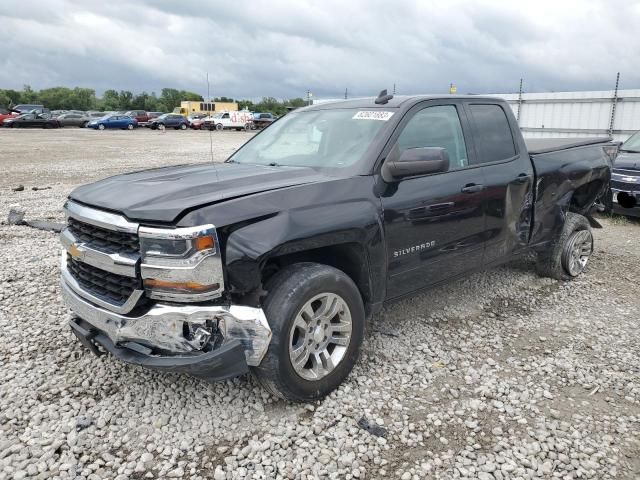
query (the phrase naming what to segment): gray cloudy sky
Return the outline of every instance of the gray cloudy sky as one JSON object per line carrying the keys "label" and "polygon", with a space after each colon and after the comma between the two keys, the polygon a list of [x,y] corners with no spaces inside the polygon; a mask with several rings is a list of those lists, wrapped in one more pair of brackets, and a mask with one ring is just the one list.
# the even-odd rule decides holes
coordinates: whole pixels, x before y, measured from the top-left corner
{"label": "gray cloudy sky", "polygon": [[478,1],[474,0],[421,1],[343,0],[270,0],[266,1],[130,0],[91,1],[83,0],[0,0],[0,88],[20,88],[26,83],[37,89],[55,86],[87,86],[100,93],[109,88],[159,92],[165,86],[194,90],[206,96],[205,72],[209,71],[213,95],[244,97],[274,96],[280,98],[304,96],[308,87],[319,97],[342,95],[346,86],[353,95],[371,95],[395,82],[400,93],[437,93],[447,91],[450,82],[457,84],[459,93],[517,92],[519,77],[524,77],[526,91],[613,89],[616,71],[622,71],[621,88],[640,88],[640,2],[595,0]]}

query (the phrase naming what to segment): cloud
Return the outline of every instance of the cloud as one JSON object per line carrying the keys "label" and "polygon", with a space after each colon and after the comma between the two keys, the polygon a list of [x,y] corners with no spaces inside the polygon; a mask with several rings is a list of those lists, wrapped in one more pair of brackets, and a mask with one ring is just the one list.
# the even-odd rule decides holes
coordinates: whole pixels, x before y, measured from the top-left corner
{"label": "cloud", "polygon": [[400,93],[444,93],[450,83],[456,83],[459,92],[505,92],[517,90],[520,77],[524,78],[527,91],[595,89],[612,89],[617,70],[622,72],[622,88],[640,86],[640,36],[634,34],[640,19],[640,3],[617,1],[614,9],[606,0],[556,2],[549,0],[531,2],[455,0],[435,2],[365,0],[309,2],[277,0],[264,1],[126,0],[106,2],[74,0],[5,0],[0,3],[0,88],[67,86],[89,86],[101,92],[108,88],[153,92],[167,86],[188,89],[206,95],[206,71],[210,77],[213,95],[244,97],[274,96],[281,98],[304,96],[308,88],[317,96],[339,96],[348,88],[352,95],[370,95],[396,84]]}

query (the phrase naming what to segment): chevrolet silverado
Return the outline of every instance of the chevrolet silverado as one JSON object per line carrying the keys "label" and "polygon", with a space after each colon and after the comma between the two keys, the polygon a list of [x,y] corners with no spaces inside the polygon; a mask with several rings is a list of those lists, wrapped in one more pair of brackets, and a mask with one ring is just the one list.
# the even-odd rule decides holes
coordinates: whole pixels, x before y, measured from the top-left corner
{"label": "chevrolet silverado", "polygon": [[383,91],[377,98],[350,100],[311,106],[291,112],[251,138],[224,163],[175,166],[119,175],[74,189],[66,203],[67,224],[60,237],[63,245],[61,284],[64,298],[73,313],[70,326],[80,342],[96,354],[108,353],[122,361],[166,371],[187,373],[212,382],[252,371],[266,390],[294,402],[319,399],[338,387],[356,363],[368,320],[385,304],[474,271],[492,267],[534,251],[539,274],[567,281],[583,273],[593,249],[594,203],[607,190],[617,146],[607,139],[524,140],[509,105],[501,99],[472,96],[428,96],[394,97]]}

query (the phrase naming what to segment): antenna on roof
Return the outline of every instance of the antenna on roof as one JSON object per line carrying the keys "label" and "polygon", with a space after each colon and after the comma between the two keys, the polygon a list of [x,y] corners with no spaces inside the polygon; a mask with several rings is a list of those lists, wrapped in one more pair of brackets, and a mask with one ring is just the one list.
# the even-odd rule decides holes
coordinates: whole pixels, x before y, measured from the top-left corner
{"label": "antenna on roof", "polygon": [[378,96],[375,100],[375,104],[382,105],[387,104],[389,100],[393,99],[393,95],[389,95],[386,88],[380,92]]}

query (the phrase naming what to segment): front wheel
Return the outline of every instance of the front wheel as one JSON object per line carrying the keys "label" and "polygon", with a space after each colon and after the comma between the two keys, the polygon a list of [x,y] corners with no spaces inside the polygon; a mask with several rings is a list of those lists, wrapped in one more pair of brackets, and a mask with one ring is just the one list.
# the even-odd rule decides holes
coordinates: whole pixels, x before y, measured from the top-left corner
{"label": "front wheel", "polygon": [[104,130],[105,128],[104,124],[99,124],[98,127],[99,130]]}
{"label": "front wheel", "polygon": [[127,127],[128,130],[132,130],[134,129],[134,125],[132,124],[128,124]]}
{"label": "front wheel", "polygon": [[181,130],[185,130],[187,129],[187,125],[185,124],[181,124],[180,127]]}
{"label": "front wheel", "polygon": [[284,399],[300,402],[317,400],[324,397],[338,387],[350,373],[357,360],[364,333],[365,316],[363,303],[358,289],[352,280],[344,272],[329,266],[312,263],[298,263],[285,268],[276,274],[267,284],[268,295],[264,303],[265,313],[272,330],[272,338],[268,351],[258,367],[252,369],[261,384],[270,392]]}
{"label": "front wheel", "polygon": [[547,248],[544,252],[538,253],[537,264],[537,270],[540,275],[561,280],[570,280],[581,274],[585,269],[592,253],[594,248],[594,243],[590,223],[584,216],[573,213],[567,213],[562,231]]}
{"label": "front wheel", "polygon": [[216,124],[215,129],[219,131],[222,131],[223,129],[224,128],[222,124]]}

